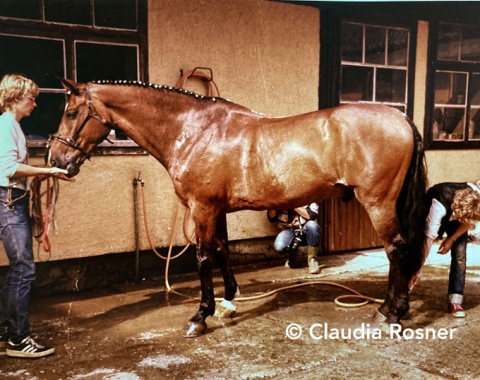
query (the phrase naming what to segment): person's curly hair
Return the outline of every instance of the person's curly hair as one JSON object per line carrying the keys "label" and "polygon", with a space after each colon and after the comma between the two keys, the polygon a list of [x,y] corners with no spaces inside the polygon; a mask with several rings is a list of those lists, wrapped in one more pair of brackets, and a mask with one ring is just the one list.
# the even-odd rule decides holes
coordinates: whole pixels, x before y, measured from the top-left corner
{"label": "person's curly hair", "polygon": [[[451,207],[454,215],[461,223],[465,223],[471,225],[473,225],[479,221],[480,221],[480,192],[470,186],[464,189],[456,191],[454,197],[453,202]],[[478,188],[480,187],[480,181],[478,181],[475,186]]]}
{"label": "person's curly hair", "polygon": [[28,95],[35,97],[39,94],[39,89],[37,85],[31,80],[21,75],[17,74],[6,74],[2,79],[0,83],[0,111],[3,112],[8,111],[12,109],[12,105],[17,101]]}

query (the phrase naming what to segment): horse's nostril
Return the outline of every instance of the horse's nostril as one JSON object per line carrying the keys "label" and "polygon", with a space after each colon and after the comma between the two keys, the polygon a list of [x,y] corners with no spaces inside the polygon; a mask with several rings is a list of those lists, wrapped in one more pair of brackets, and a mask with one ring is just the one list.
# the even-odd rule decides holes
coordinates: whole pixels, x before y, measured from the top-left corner
{"label": "horse's nostril", "polygon": [[56,167],[57,165],[57,164],[56,160],[52,159],[50,161],[51,166]]}

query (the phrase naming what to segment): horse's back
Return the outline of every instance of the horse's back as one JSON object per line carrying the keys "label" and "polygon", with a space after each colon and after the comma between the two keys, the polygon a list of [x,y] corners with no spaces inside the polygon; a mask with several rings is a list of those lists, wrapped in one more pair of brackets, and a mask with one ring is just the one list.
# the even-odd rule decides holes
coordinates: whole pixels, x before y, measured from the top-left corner
{"label": "horse's back", "polygon": [[358,104],[360,105],[349,105],[283,118],[257,118],[249,125],[245,124],[238,130],[231,129],[237,135],[238,146],[228,152],[229,156],[224,161],[226,189],[233,204],[255,208],[263,205],[266,194],[274,202],[282,203],[297,198],[299,203],[326,198],[336,195],[344,196],[346,188],[352,189],[357,188],[370,189],[389,186],[400,187],[402,182],[398,179],[406,172],[411,157],[413,140],[411,129],[400,111],[384,106]]}
{"label": "horse's back", "polygon": [[376,142],[374,141],[384,142],[388,145],[404,144],[407,141],[412,141],[412,131],[403,113],[396,109],[387,106],[375,104],[350,104],[337,107],[327,110],[328,114],[328,123],[330,128],[335,128],[336,132],[345,136],[345,142],[355,142],[360,136],[363,141]]}

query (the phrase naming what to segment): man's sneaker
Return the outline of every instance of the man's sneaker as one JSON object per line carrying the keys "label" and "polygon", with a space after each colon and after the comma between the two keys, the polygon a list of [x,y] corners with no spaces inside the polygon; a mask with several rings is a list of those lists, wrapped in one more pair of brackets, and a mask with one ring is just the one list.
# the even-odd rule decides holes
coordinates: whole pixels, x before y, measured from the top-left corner
{"label": "man's sneaker", "polygon": [[466,314],[464,310],[460,304],[450,303],[449,306],[449,311],[454,317],[459,318],[465,318],[466,316]]}
{"label": "man's sneaker", "polygon": [[44,346],[36,342],[33,338],[30,336],[22,340],[22,342],[18,344],[14,344],[9,340],[7,345],[6,352],[7,356],[13,357],[24,358],[37,358],[46,356],[54,353],[55,349],[50,347]]}

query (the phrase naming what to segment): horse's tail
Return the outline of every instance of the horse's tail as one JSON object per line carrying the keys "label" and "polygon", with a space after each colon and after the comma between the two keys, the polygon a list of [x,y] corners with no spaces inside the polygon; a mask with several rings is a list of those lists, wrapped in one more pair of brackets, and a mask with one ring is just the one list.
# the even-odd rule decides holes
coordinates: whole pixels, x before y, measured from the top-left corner
{"label": "horse's tail", "polygon": [[425,159],[424,147],[421,136],[412,120],[407,117],[406,118],[413,131],[414,143],[412,156],[409,168],[403,184],[401,192],[397,202],[397,211],[403,235],[407,241],[407,247],[409,260],[409,271],[413,274],[422,266],[424,260],[422,250],[425,239],[425,228],[427,212],[425,199],[428,183]]}

